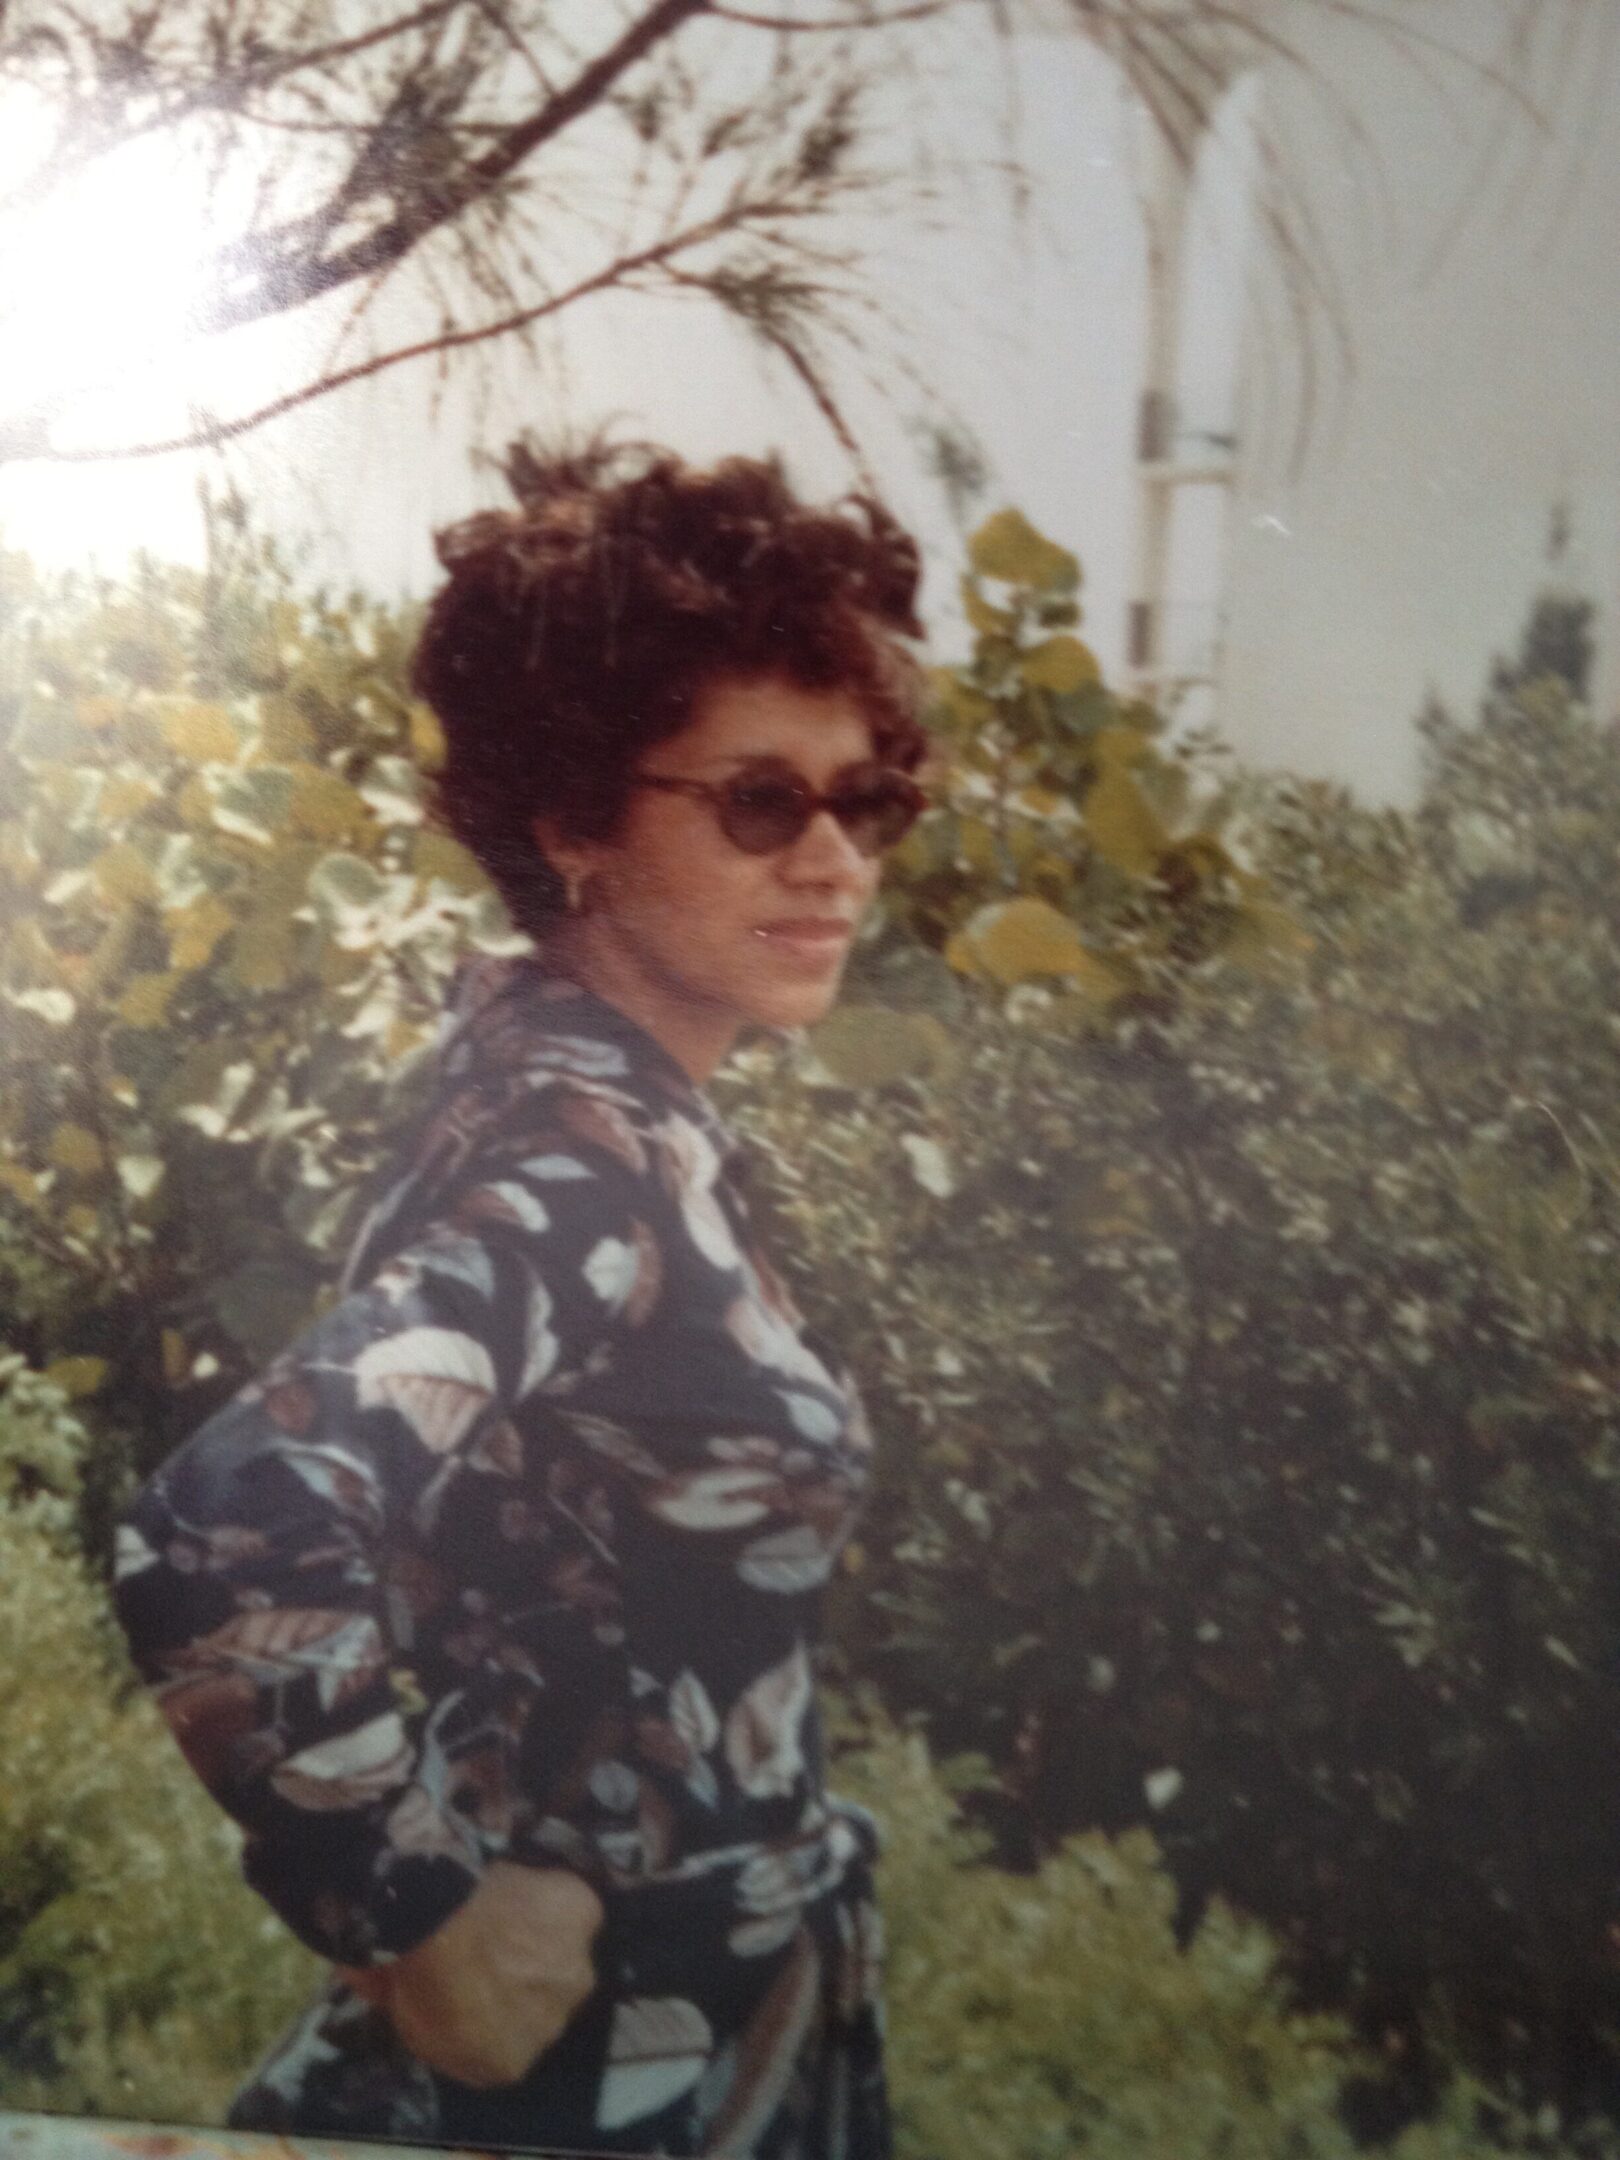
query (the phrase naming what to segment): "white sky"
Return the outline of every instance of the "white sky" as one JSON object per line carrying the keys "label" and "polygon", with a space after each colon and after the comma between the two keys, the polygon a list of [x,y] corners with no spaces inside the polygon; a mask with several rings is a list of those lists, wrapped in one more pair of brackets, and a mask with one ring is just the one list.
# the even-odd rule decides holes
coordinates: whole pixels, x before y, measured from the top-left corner
{"label": "white sky", "polygon": [[[1442,99],[1413,67],[1330,19],[1313,24],[1312,54],[1354,89],[1379,153],[1389,205],[1383,217],[1356,216],[1342,162],[1317,157],[1310,104],[1286,78],[1267,85],[1279,124],[1289,130],[1339,259],[1357,364],[1296,481],[1257,449],[1265,398],[1251,417],[1251,466],[1234,523],[1223,719],[1230,736],[1256,758],[1339,774],[1378,794],[1404,794],[1416,773],[1408,717],[1428,684],[1466,708],[1479,690],[1490,653],[1516,643],[1529,599],[1546,578],[1546,541],[1554,502],[1567,502],[1575,532],[1566,575],[1602,607],[1599,700],[1608,712],[1620,707],[1620,252],[1613,239],[1620,174],[1620,10],[1607,1],[1576,14],[1581,32],[1566,90],[1554,101],[1550,75],[1522,86],[1545,102],[1548,126],[1504,125],[1502,99],[1453,76]],[[1505,10],[1491,0],[1390,9],[1487,53]],[[1432,268],[1434,248],[1459,212],[1460,228]]]}
{"label": "white sky", "polygon": [[[1242,479],[1231,518],[1221,727],[1241,751],[1265,761],[1345,777],[1370,794],[1405,794],[1413,777],[1411,716],[1430,683],[1466,703],[1494,650],[1513,640],[1540,575],[1549,508],[1562,495],[1574,512],[1576,577],[1602,601],[1620,593],[1620,255],[1608,235],[1620,189],[1620,39],[1597,36],[1533,155],[1528,123],[1501,129],[1499,169],[1477,174],[1483,120],[1502,100],[1455,68],[1419,68],[1305,0],[1284,0],[1279,17],[1363,117],[1371,147],[1347,159],[1320,102],[1281,64],[1267,71],[1259,102],[1304,176],[1347,300],[1355,374],[1333,380],[1302,471],[1291,475],[1283,452],[1292,373],[1285,341],[1251,329]],[[905,330],[910,360],[983,443],[998,477],[990,501],[1014,500],[1084,560],[1088,632],[1110,667],[1121,659],[1134,510],[1131,461],[1143,311],[1143,265],[1128,112],[1110,67],[1078,39],[1023,40],[1011,66],[991,40],[965,33],[936,55],[953,143],[993,155],[1011,108],[1035,209],[1021,220],[991,181],[957,195],[934,228],[896,218],[856,235]],[[514,347],[497,358],[486,412],[458,389],[434,417],[427,369],[406,369],[272,425],[234,450],[229,464],[270,525],[303,550],[312,575],[389,592],[421,592],[433,576],[429,531],[498,494],[468,453],[499,446],[518,424],[609,420],[699,458],[779,446],[807,490],[832,493],[848,482],[847,464],[819,418],[733,334],[693,307],[609,299],[568,318],[563,377],[537,376]],[[133,547],[194,559],[200,546],[194,458],[141,463],[0,469],[0,539],[54,561],[115,563]],[[1237,154],[1213,158],[1189,290],[1185,420],[1196,428],[1229,426],[1245,252]],[[938,490],[920,469],[902,391],[890,408],[856,387],[849,398],[883,487],[928,546],[930,614],[947,646],[959,549]],[[1181,531],[1175,638],[1189,650],[1208,643],[1216,622],[1223,510],[1210,496]],[[225,349],[237,399],[272,388],[313,325],[271,324]],[[1483,47],[1504,0],[1402,0],[1389,11]],[[131,223],[107,244],[129,252],[154,222],[138,170],[126,187]],[[1436,268],[1423,265],[1459,202],[1472,211]]]}

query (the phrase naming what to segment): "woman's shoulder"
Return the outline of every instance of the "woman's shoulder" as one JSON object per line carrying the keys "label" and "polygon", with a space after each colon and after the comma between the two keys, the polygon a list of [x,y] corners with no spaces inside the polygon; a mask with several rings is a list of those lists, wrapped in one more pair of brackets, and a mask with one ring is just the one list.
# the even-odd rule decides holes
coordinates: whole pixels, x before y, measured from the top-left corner
{"label": "woman's shoulder", "polygon": [[737,1144],[708,1099],[652,1034],[610,1002],[528,956],[472,970],[460,996],[458,1022],[442,1066],[447,1102],[483,1106],[483,1145],[503,1150],[547,1132],[560,1150],[577,1149],[592,1164],[610,1164],[636,1178],[654,1176],[677,1189],[695,1178],[708,1184],[737,1151]]}
{"label": "woman's shoulder", "polygon": [[643,1029],[605,1001],[524,961],[476,968],[458,1001],[432,1098],[412,1140],[402,1150],[355,1246],[346,1279],[353,1283],[422,1223],[465,1207],[470,1195],[497,1185],[519,1218],[561,1214],[584,1223],[607,1212],[636,1218],[661,1237],[694,1241],[715,1261],[733,1265],[736,1253],[714,1191],[733,1165],[738,1146],[706,1097]]}

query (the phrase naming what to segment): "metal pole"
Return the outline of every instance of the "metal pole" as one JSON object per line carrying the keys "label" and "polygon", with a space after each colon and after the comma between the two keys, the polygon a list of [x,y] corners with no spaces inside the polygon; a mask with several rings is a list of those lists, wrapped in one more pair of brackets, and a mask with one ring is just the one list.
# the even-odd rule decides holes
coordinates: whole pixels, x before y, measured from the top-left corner
{"label": "metal pole", "polygon": [[1169,479],[1179,425],[1176,392],[1193,144],[1180,156],[1138,101],[1134,109],[1142,161],[1142,202],[1147,258],[1145,348],[1137,427],[1137,518],[1136,561],[1127,626],[1127,668],[1132,687],[1146,690],[1162,665],[1174,491]]}
{"label": "metal pole", "polygon": [[[1217,630],[1211,651],[1190,664],[1178,662],[1171,649],[1172,553],[1178,504],[1187,488],[1216,486],[1232,496],[1235,472],[1235,444],[1214,437],[1191,455],[1176,396],[1186,336],[1185,291],[1197,165],[1210,128],[1207,117],[1174,143],[1140,101],[1133,101],[1139,144],[1142,212],[1147,255],[1145,349],[1137,437],[1135,561],[1126,632],[1126,682],[1133,693],[1159,702],[1175,692],[1214,685],[1227,604],[1224,582],[1227,541],[1222,539],[1222,586],[1217,603]],[[1204,112],[1213,114],[1246,69],[1235,54],[1220,67],[1221,89],[1205,101]],[[1240,333],[1239,374],[1243,365]]]}

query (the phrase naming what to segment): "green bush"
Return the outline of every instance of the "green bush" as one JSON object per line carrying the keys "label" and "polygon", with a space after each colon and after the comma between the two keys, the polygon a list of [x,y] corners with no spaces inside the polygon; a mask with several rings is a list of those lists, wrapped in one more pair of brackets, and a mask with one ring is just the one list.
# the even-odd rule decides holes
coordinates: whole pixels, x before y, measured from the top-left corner
{"label": "green bush", "polygon": [[882,983],[884,961],[902,962],[918,948],[943,951],[954,970],[982,984],[1005,987],[1036,977],[1056,986],[1082,1011],[1098,1011],[1166,980],[1238,935],[1257,943],[1286,930],[1267,907],[1262,882],[1238,863],[1221,838],[1227,806],[1196,743],[1168,741],[1165,724],[1149,705],[1111,692],[1092,653],[1078,638],[1080,566],[1073,555],[1033,529],[1016,510],[1002,510],[971,536],[960,592],[974,643],[961,663],[934,670],[930,722],[943,753],[933,776],[934,805],[895,851],[879,910],[888,931],[868,947],[854,979]]}
{"label": "green bush", "polygon": [[146,1469],[305,1320],[332,1273],[347,1213],[403,1115],[411,1069],[434,1032],[445,982],[462,952],[512,942],[509,925],[466,854],[424,823],[419,765],[435,758],[435,727],[402,687],[410,624],[379,605],[297,594],[277,559],[218,514],[209,573],[142,565],[129,583],[39,578],[20,557],[0,559],[0,1271],[12,1340],[81,1399],[101,1445],[88,1498],[97,1516],[128,1459]]}
{"label": "green bush", "polygon": [[155,1708],[128,1689],[104,1595],[85,1570],[72,1538],[75,1455],[85,1442],[59,1391],[7,1357],[0,1365],[0,1728],[6,1771],[0,1782],[0,2105],[203,2122],[220,2120],[231,2089],[310,1988],[315,1966],[237,1877],[235,1832],[187,1775]]}
{"label": "green bush", "polygon": [[839,1765],[839,1786],[872,1807],[887,1831],[881,1883],[888,1938],[888,2017],[899,2148],[906,2160],[1071,2160],[1081,2152],[1118,2160],[1172,2152],[1181,2160],[1288,2150],[1303,2160],[1335,2160],[1353,2150],[1334,2112],[1350,2059],[1346,2030],[1336,2019],[1291,2015],[1275,1971],[1277,1952],[1261,1930],[1217,1909],[1182,1949],[1173,1929],[1176,1892],[1145,1830],[1112,1841],[1094,1832],[1068,1840],[1027,1877],[982,1864],[983,1840],[972,1833],[918,1738],[889,1734]]}
{"label": "green bush", "polygon": [[1127,999],[1092,1017],[1025,985],[996,1007],[914,967],[912,998],[936,997],[932,1061],[857,1084],[821,1059],[762,1061],[731,1108],[766,1153],[803,1300],[863,1374],[883,1447],[880,1488],[834,1633],[894,1708],[925,1715],[938,1746],[990,1757],[998,1783],[977,1805],[1008,1858],[1031,1863],[1071,1830],[1151,1822],[1193,1919],[1218,1892],[1274,1928],[1310,2001],[1350,2007],[1362,2031],[1397,2048],[1414,2106],[1433,2095],[1428,2033],[1573,2111],[1616,2102],[1620,1861],[1611,1787],[1620,1698],[1620,1031],[1620,929],[1612,889],[1620,838],[1620,764],[1566,679],[1502,668],[1476,725],[1429,717],[1430,784],[1415,814],[1365,812],[1329,789],[1250,784],[1247,846],[1309,940],[1254,955],[1229,947],[1185,971],[1176,996]]}
{"label": "green bush", "polygon": [[[920,1738],[881,1724],[837,1764],[839,1787],[875,1810],[887,1833],[879,1877],[887,1924],[889,2043],[899,2160],[1225,2160],[1349,2160],[1359,2149],[1340,2107],[1347,2086],[1373,2068],[1338,2017],[1302,2014],[1290,2001],[1276,1941],[1217,1901],[1185,1942],[1175,1926],[1177,1890],[1146,1830],[1069,1837],[1032,1874],[1010,1874],[983,1861],[984,1838],[968,1829],[950,1783],[931,1762]],[[1464,2077],[1448,2084],[1432,2116],[1377,2148],[1399,2160],[1475,2160],[1480,2154],[1594,2155],[1615,2149],[1595,2130],[1567,2144],[1550,2117],[1537,2124]]]}
{"label": "green bush", "polygon": [[[984,1835],[967,1827],[954,1788],[983,1780],[983,1765],[941,1776],[920,1740],[871,1713],[847,1728],[836,1783],[876,1811],[887,1833],[880,1881],[887,1927],[890,2058],[901,2160],[1132,2160],[1173,2151],[1180,2160],[1275,2154],[1293,2160],[1347,2160],[1357,2148],[1340,2119],[1343,2088],[1367,2068],[1343,2020],[1292,2008],[1271,1938],[1218,1905],[1184,1944],[1175,1929],[1176,1889],[1146,1832],[1072,1837],[1026,1876],[986,1864]],[[0,1715],[13,1769],[0,1794],[0,2105],[206,2124],[221,2120],[231,2088],[312,1987],[317,1968],[236,1879],[231,1829],[189,1781],[150,1706],[125,1694],[103,1602],[80,1568],[69,1531],[73,1426],[59,1393],[11,1360],[0,1375],[0,1625],[17,1655],[0,1676]],[[1407,2131],[1391,2149],[1397,2160],[1461,2160],[1484,2151],[1571,2159],[1604,2151],[1597,2141],[1566,2145],[1461,2080],[1446,2091],[1435,2120]]]}
{"label": "green bush", "polygon": [[[42,577],[20,556],[0,556],[0,1272],[11,1339],[82,1401],[98,1444],[86,1504],[101,1529],[122,1470],[149,1467],[303,1323],[331,1277],[356,1200],[402,1125],[458,959],[515,942],[501,909],[468,855],[426,821],[423,776],[440,754],[436,723],[405,686],[413,619],[360,597],[305,594],[230,503],[212,510],[212,559],[205,573],[141,563],[127,582]],[[1212,936],[1216,894],[1254,931],[1215,833],[1186,819],[1187,770],[1155,749],[1153,715],[1110,696],[1074,636],[1076,561],[1005,512],[974,540],[977,641],[970,661],[941,675],[937,712],[949,751],[938,805],[907,841],[862,967],[890,984],[942,944],[963,976],[998,986],[1044,970],[1090,1011],[1124,992],[1176,935]],[[1181,895],[1170,910],[1149,903],[1161,871]]]}

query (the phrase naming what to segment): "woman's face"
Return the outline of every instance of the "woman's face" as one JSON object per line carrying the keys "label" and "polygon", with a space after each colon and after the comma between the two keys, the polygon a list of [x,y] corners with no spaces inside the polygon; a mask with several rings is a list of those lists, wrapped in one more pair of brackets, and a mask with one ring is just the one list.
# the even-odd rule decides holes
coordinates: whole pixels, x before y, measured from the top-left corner
{"label": "woman's face", "polygon": [[[877,889],[880,863],[860,853],[828,810],[819,811],[797,841],[771,854],[745,854],[723,835],[714,805],[697,795],[634,787],[619,832],[607,843],[565,839],[542,823],[538,835],[558,870],[583,876],[584,907],[564,931],[569,959],[593,987],[614,998],[695,1069],[718,1061],[744,1023],[796,1028],[821,1018],[833,1002],[854,930]],[[637,772],[713,783],[753,771],[792,771],[820,793],[875,756],[871,728],[857,700],[845,690],[806,690],[776,676],[721,679],[699,693],[684,729],[640,753]]]}

